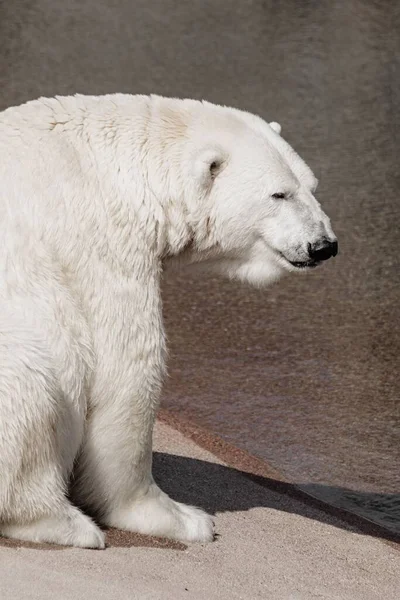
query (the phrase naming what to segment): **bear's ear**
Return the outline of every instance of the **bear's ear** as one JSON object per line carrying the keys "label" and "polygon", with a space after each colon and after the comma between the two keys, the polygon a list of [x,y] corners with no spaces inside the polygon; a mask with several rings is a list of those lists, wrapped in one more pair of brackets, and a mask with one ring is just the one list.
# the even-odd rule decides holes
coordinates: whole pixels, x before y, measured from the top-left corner
{"label": "bear's ear", "polygon": [[270,122],[269,124],[272,129],[277,133],[280,134],[282,129],[280,124],[276,122]]}
{"label": "bear's ear", "polygon": [[203,185],[209,186],[215,180],[219,173],[223,168],[226,161],[226,156],[221,150],[213,148],[208,148],[199,154],[195,162],[195,178]]}

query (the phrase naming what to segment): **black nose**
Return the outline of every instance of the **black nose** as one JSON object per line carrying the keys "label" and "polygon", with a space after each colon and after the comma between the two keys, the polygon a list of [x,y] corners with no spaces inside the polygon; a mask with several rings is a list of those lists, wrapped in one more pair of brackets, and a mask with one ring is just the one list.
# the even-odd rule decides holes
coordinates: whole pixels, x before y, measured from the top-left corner
{"label": "black nose", "polygon": [[330,241],[325,238],[313,244],[308,244],[308,252],[311,259],[317,262],[324,261],[328,259],[337,255],[338,251],[338,241]]}

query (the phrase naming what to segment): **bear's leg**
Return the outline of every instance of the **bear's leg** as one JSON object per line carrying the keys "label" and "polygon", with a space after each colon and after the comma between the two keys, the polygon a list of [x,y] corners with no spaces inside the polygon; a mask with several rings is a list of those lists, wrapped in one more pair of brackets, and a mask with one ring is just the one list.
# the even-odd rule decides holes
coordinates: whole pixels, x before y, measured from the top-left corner
{"label": "bear's leg", "polygon": [[[152,451],[152,432],[158,393],[154,398],[154,391],[149,394],[152,386],[143,380],[144,370],[142,361],[138,372],[127,380],[122,373],[114,382],[114,386],[110,387],[110,370],[103,368],[109,379],[98,383],[98,393],[94,395],[84,443],[76,471],[74,496],[80,504],[86,506],[105,525],[150,535],[163,536],[183,541],[204,542],[213,540],[213,519],[200,509],[175,502],[156,485],[151,475]],[[109,399],[104,396],[105,392],[110,394]]]}
{"label": "bear's leg", "polygon": [[[181,541],[196,542],[213,541],[213,522],[211,517],[202,510],[176,502],[160,489],[154,481],[151,474],[152,436],[153,420],[127,409],[130,403],[125,403],[124,410],[118,410],[121,397],[106,413],[103,409],[100,413],[93,412],[77,472],[78,485],[75,491],[78,502],[86,506],[97,515],[99,521],[108,526],[156,536],[163,536]],[[129,402],[133,404],[133,399],[129,397]]]}
{"label": "bear's leg", "polygon": [[33,542],[44,542],[94,548],[104,548],[104,534],[91,520],[69,502],[65,496],[68,475],[72,467],[71,449],[64,444],[80,444],[79,437],[71,429],[71,419],[47,359],[40,351],[37,344],[25,340],[7,339],[3,335],[0,345],[1,360],[0,365],[0,535]]}

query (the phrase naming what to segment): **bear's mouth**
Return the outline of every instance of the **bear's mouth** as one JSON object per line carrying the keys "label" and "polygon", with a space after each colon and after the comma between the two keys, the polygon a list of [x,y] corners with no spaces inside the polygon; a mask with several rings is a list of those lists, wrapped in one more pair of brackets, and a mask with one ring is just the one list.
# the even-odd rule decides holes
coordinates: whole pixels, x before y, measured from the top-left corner
{"label": "bear's mouth", "polygon": [[311,259],[304,261],[293,261],[289,259],[281,252],[279,252],[279,254],[284,260],[284,261],[297,269],[311,269],[316,267],[321,263],[319,262]]}
{"label": "bear's mouth", "polygon": [[267,244],[268,247],[273,250],[278,257],[283,260],[287,267],[289,265],[294,268],[300,270],[304,270],[316,268],[320,263],[320,261],[317,261],[310,258],[310,259],[302,261],[294,261],[287,258],[283,252],[277,249],[272,247]]}
{"label": "bear's mouth", "polygon": [[319,262],[313,260],[303,261],[291,261],[287,259],[286,259],[290,264],[296,268],[300,269],[313,268],[317,267],[319,264]]}

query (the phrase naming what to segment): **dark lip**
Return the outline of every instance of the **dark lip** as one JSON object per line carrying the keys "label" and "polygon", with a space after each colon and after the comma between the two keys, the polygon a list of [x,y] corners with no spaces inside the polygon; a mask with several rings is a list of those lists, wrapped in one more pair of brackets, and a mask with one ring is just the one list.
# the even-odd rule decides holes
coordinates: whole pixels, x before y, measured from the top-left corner
{"label": "dark lip", "polygon": [[318,267],[319,263],[320,262],[309,260],[311,261],[302,261],[304,262],[292,261],[285,259],[293,266],[299,269],[312,268]]}
{"label": "dark lip", "polygon": [[292,261],[287,258],[283,253],[277,250],[275,250],[285,261],[294,267],[300,270],[301,269],[309,269],[316,268],[320,263],[320,262],[312,260],[304,261]]}

